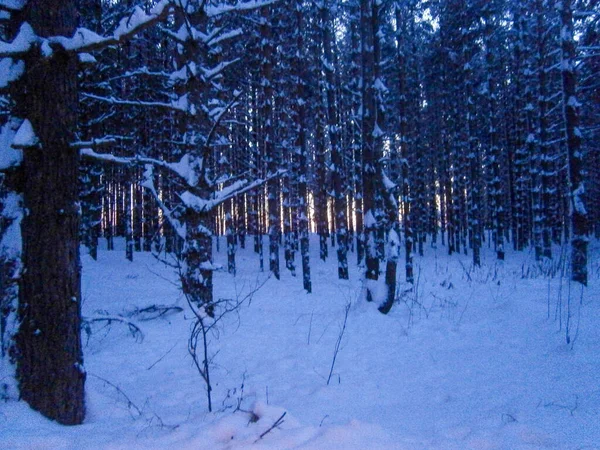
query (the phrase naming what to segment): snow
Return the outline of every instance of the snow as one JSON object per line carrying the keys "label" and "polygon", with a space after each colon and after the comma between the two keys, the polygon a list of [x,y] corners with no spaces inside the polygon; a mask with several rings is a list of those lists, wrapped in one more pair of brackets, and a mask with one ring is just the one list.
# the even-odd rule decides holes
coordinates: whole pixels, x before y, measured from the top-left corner
{"label": "snow", "polygon": [[5,170],[11,167],[17,166],[21,163],[23,155],[22,154],[22,150],[11,147],[17,130],[19,126],[19,121],[13,118],[3,125],[0,131],[0,170]]}
{"label": "snow", "polygon": [[187,208],[190,208],[198,212],[207,211],[211,206],[210,202],[199,197],[188,191],[186,191],[179,195],[179,196],[182,201]]}
{"label": "snow", "polygon": [[38,38],[35,34],[32,28],[29,24],[25,22],[21,26],[20,30],[14,40],[10,43],[0,41],[0,54],[4,54],[6,55],[10,54],[23,53],[27,52],[31,46]]}
{"label": "snow", "polygon": [[377,222],[371,210],[368,210],[365,215],[364,221],[364,225],[367,229],[375,227],[377,224]]}
{"label": "snow", "polygon": [[223,4],[215,6],[209,5],[205,7],[205,11],[208,17],[215,17],[234,11],[247,11],[276,3],[279,0],[249,0],[244,2],[240,1],[240,2],[234,5],[223,5]]}
{"label": "snow", "polygon": [[[82,426],[64,427],[47,420],[13,398],[0,404],[0,447],[14,449],[344,449],[348,450],[457,449],[560,449],[597,448],[600,441],[600,377],[598,350],[600,343],[600,247],[597,241],[590,242],[590,281],[580,304],[581,287],[562,278],[543,278],[531,254],[507,251],[506,262],[496,262],[493,249],[482,249],[482,268],[472,268],[470,256],[446,256],[447,248],[427,249],[424,257],[414,256],[415,287],[404,284],[404,268],[399,264],[399,301],[386,317],[363,300],[364,283],[356,266],[350,265],[350,281],[337,280],[336,258],[320,262],[317,236],[311,236],[312,295],[304,293],[301,280],[282,269],[281,281],[258,271],[258,260],[252,249],[238,250],[236,278],[224,272],[214,272],[215,298],[241,298],[263,282],[267,282],[242,309],[222,320],[218,335],[211,336],[214,413],[207,413],[204,385],[187,352],[191,313],[176,284],[176,273],[147,254],[135,253],[133,264],[125,259],[123,242],[119,251],[100,251],[97,263],[83,254],[82,311],[87,318],[105,315],[133,319],[146,336],[141,343],[132,337],[126,325],[96,323],[84,341],[88,417]],[[150,305],[178,305],[185,310],[149,320],[129,315]],[[325,383],[347,302],[351,307],[330,386]],[[565,344],[565,312],[568,292],[571,296],[573,346]],[[227,263],[223,238],[220,252],[214,254],[215,264]],[[281,424],[267,432],[284,413]]]}
{"label": "snow", "polygon": [[567,102],[567,105],[572,108],[577,108],[581,107],[581,103],[579,102],[575,96],[570,96]]}
{"label": "snow", "polygon": [[92,55],[88,53],[81,53],[78,55],[80,63],[89,64],[93,64],[97,62],[96,58]]}
{"label": "snow", "polygon": [[73,37],[69,38],[61,37],[54,37],[49,39],[50,42],[55,42],[60,44],[67,50],[77,50],[83,47],[102,42],[105,38],[90,30],[85,28],[78,28],[74,33]]}
{"label": "snow", "polygon": [[39,144],[39,141],[33,129],[31,122],[27,119],[25,119],[17,131],[12,143],[12,147],[19,148],[33,147]]}
{"label": "snow", "polygon": [[376,123],[373,130],[372,135],[375,138],[379,138],[385,135],[385,134],[381,128],[380,128],[378,123]]}
{"label": "snow", "polygon": [[198,182],[199,182],[198,175],[201,171],[203,160],[186,153],[182,157],[178,163],[172,163],[168,164],[169,168],[174,171],[178,174],[192,187],[197,186]]}
{"label": "snow", "polygon": [[0,88],[6,88],[8,84],[16,80],[23,74],[25,66],[23,61],[15,61],[11,58],[2,58],[0,61]]}
{"label": "snow", "polygon": [[572,193],[573,201],[573,207],[575,211],[579,214],[583,216],[587,216],[587,211],[584,204],[583,197],[585,193],[585,187],[583,183],[580,183],[577,187]]}
{"label": "snow", "polygon": [[20,10],[24,7],[25,3],[25,0],[2,0],[1,2],[0,0],[0,4],[11,10]]}
{"label": "snow", "polygon": [[397,185],[389,179],[389,178],[386,173],[382,173],[382,180],[386,191],[392,191],[397,188]]}
{"label": "snow", "polygon": [[22,204],[23,200],[21,195],[10,191],[2,200],[2,216],[3,220],[7,220],[10,224],[2,236],[0,243],[0,255],[7,260],[13,260],[19,257],[21,253],[22,245],[20,230],[20,226],[22,218]]}

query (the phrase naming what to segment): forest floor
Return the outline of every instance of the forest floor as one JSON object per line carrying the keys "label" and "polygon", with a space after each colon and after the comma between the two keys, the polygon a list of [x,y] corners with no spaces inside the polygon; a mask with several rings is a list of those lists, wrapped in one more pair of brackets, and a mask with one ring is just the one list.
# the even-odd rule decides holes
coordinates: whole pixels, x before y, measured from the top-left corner
{"label": "forest floor", "polygon": [[[235,313],[228,315],[210,338],[213,413],[207,413],[206,388],[187,351],[192,315],[178,288],[174,271],[147,254],[136,254],[133,264],[125,260],[124,251],[101,251],[97,262],[83,256],[83,313],[87,318],[116,317],[131,319],[144,334],[135,336],[125,323],[95,321],[82,333],[87,374],[87,418],[82,426],[63,427],[42,417],[17,400],[12,390],[0,405],[0,448],[5,449],[546,449],[600,449],[600,249],[597,242],[590,247],[590,286],[583,290],[563,277],[547,278],[540,273],[530,253],[508,252],[506,262],[498,263],[489,249],[484,250],[482,268],[473,269],[469,255],[447,256],[445,247],[427,248],[424,257],[415,257],[415,286],[412,290],[403,282],[399,285],[400,300],[386,317],[378,312],[376,304],[365,302],[359,270],[351,264],[350,281],[338,281],[334,248],[327,263],[319,260],[316,240],[311,247],[313,294],[303,292],[301,273],[294,277],[283,266],[280,282],[258,271],[258,259],[250,249],[238,250],[236,278],[226,273],[215,274],[215,297],[241,299],[265,281],[264,285]],[[135,312],[153,305],[177,305],[184,310],[156,318]],[[338,338],[342,337],[329,385],[327,383]],[[4,384],[10,378],[4,362],[0,378]],[[215,261],[225,264],[224,243]],[[345,310],[350,305],[343,334]],[[570,343],[565,342],[569,325]]]}

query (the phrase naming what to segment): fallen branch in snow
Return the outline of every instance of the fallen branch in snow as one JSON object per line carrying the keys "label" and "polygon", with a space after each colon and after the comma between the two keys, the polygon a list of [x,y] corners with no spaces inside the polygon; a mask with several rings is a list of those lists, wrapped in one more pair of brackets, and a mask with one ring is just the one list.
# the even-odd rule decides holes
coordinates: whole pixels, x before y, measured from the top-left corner
{"label": "fallen branch in snow", "polygon": [[501,416],[501,420],[504,425],[505,423],[505,425],[509,423],[518,422],[518,421],[512,414],[504,413]]}
{"label": "fallen branch in snow", "polygon": [[136,412],[137,416],[133,418],[138,418],[143,415],[142,411],[125,393],[122,389],[108,380],[104,378],[88,372],[88,375],[101,381],[114,389],[126,400],[128,409],[131,411],[132,409]]}
{"label": "fallen branch in snow", "polygon": [[288,412],[284,412],[272,425],[271,427],[264,432],[255,440],[253,444],[255,444],[275,428],[282,424],[284,421],[283,419],[287,413]]}
{"label": "fallen branch in snow", "polygon": [[[566,405],[554,402],[554,401],[543,403],[544,408],[553,407],[560,409],[568,410],[569,411],[571,416],[573,416],[575,411],[578,409],[578,402],[579,398],[578,395],[574,395],[574,403],[571,407],[571,405]],[[542,406],[542,401],[540,400],[539,404],[538,402],[538,408],[541,404]]]}
{"label": "fallen branch in snow", "polygon": [[183,308],[179,306],[173,305],[152,305],[141,309],[137,308],[129,313],[128,312],[128,316],[137,316],[139,321],[144,321],[153,320],[160,317],[171,314],[183,312]]}
{"label": "fallen branch in snow", "polygon": [[147,368],[147,370],[151,370],[151,369],[168,355],[176,346],[178,342],[174,342],[176,343],[163,355],[160,358]]}
{"label": "fallen branch in snow", "polygon": [[132,416],[133,419],[138,419],[145,416],[149,427],[154,421],[158,422],[158,426],[161,428],[166,428],[170,430],[176,430],[180,425],[166,425],[160,416],[153,411],[152,414],[148,419],[148,414],[144,414],[143,409],[138,407],[121,388],[108,380],[104,378],[94,374],[88,372],[88,375],[101,381],[105,384],[115,389],[120,396],[124,398],[127,403],[127,407],[129,411],[133,410],[138,416]]}
{"label": "fallen branch in snow", "polygon": [[102,316],[84,317],[82,319],[82,326],[85,330],[88,335],[91,335],[91,331],[90,324],[96,322],[101,322],[105,321],[109,326],[113,322],[123,323],[123,324],[127,325],[131,334],[136,340],[143,341],[144,335],[139,326],[130,320],[120,316],[105,315],[100,315]]}

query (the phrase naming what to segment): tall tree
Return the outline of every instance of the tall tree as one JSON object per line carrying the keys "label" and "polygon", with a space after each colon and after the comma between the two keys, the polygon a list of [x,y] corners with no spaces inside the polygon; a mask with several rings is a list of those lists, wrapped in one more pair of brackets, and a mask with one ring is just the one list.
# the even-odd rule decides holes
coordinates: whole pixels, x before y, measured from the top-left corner
{"label": "tall tree", "polygon": [[579,114],[580,105],[577,96],[576,50],[573,25],[573,14],[571,0],[558,0],[556,4],[556,8],[560,14],[561,25],[560,30],[562,56],[561,61],[564,119],[569,169],[570,201],[571,209],[570,214],[572,231],[571,242],[571,278],[575,281],[587,286],[588,279],[587,264],[588,229],[587,212],[584,200],[585,191],[583,173],[583,156],[581,150],[581,131],[579,127]]}
{"label": "tall tree", "polygon": [[75,139],[78,99],[78,55],[58,44],[42,46],[43,39],[58,36],[72,37],[78,25],[76,1],[33,0],[26,4],[21,15],[20,36],[39,37],[37,41],[31,39],[23,58],[27,70],[14,86],[15,116],[24,119],[17,136],[25,139],[14,143],[24,148],[22,161],[24,206],[28,211],[21,223],[23,244],[22,257],[23,268],[19,285],[19,312],[20,326],[16,339],[18,351],[17,372],[21,397],[42,414],[64,424],[80,424],[85,416],[84,388],[85,376],[80,338],[81,306],[79,247],[79,221],[78,198],[79,152],[71,144]]}

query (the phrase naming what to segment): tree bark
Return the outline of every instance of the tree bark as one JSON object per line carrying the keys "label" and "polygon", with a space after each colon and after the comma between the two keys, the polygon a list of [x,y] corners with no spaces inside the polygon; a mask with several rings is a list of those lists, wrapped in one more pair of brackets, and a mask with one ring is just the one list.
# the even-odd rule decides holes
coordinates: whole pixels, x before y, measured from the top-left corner
{"label": "tree bark", "polygon": [[562,79],[564,118],[567,142],[571,204],[571,225],[572,229],[571,242],[571,274],[572,280],[587,286],[587,251],[588,241],[587,234],[588,230],[587,215],[584,200],[583,159],[581,149],[581,131],[579,127],[579,103],[576,96],[577,92],[577,84],[575,62],[575,44],[573,30],[572,6],[570,0],[559,1],[556,5],[561,17]]}
{"label": "tree bark", "polygon": [[[23,159],[25,215],[21,225],[23,244],[22,260],[24,267],[19,286],[19,308],[20,326],[16,339],[18,351],[17,372],[21,397],[42,414],[63,424],[81,424],[85,416],[84,389],[85,376],[80,337],[81,308],[79,244],[78,228],[79,224],[78,183],[79,153],[68,145],[74,137],[78,100],[77,73],[77,56],[55,48],[52,57],[43,57],[39,49],[33,49],[26,58],[27,71],[19,82],[20,94],[17,99],[17,116],[29,119],[41,145],[25,150]],[[76,1],[32,0],[27,4],[24,17],[38,36],[72,36],[77,24]]]}

